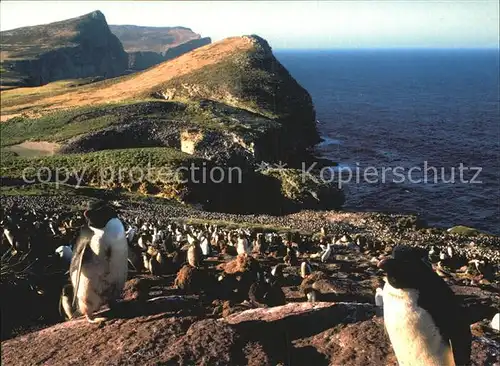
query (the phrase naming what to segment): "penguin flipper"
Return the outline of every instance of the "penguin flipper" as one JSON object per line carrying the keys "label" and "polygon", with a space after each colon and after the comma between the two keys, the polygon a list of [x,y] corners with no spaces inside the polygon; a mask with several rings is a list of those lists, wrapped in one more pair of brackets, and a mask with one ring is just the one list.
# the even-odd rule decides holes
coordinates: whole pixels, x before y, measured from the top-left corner
{"label": "penguin flipper", "polygon": [[[470,365],[471,352],[472,342],[472,336],[470,326],[470,324],[461,322],[455,322],[454,327],[451,332],[450,337],[451,348],[453,353],[454,360],[456,365]],[[462,319],[466,319],[466,314],[464,314],[463,308],[459,307],[457,310],[457,315]]]}
{"label": "penguin flipper", "polygon": [[436,324],[444,341],[450,346],[452,351],[454,360],[456,365],[470,365],[472,336],[468,319],[458,299],[450,288],[443,279],[433,272],[431,277],[428,278],[427,284],[432,290],[421,293],[418,302],[421,307],[428,311]]}
{"label": "penguin flipper", "polygon": [[76,282],[74,286],[72,305],[74,306],[76,302],[79,286],[82,265],[84,262],[88,262],[91,257],[91,251],[89,247],[91,240],[93,232],[88,227],[83,229],[75,245],[75,254],[72,258],[70,266],[70,277],[76,271]]}

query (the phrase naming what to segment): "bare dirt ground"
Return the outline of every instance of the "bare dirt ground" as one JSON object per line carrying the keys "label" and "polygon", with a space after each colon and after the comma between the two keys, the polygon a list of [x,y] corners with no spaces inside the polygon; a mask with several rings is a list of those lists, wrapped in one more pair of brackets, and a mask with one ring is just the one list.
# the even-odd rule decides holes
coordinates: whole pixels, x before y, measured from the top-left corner
{"label": "bare dirt ground", "polygon": [[44,141],[25,141],[23,143],[6,147],[5,149],[16,153],[20,156],[44,156],[53,155],[60,149],[60,145],[56,143]]}

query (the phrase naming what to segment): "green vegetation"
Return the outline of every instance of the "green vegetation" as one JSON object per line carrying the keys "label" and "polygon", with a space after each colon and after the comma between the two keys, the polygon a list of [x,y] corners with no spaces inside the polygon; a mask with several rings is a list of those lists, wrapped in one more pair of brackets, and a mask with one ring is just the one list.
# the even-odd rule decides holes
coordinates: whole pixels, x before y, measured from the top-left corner
{"label": "green vegetation", "polygon": [[190,101],[184,104],[178,102],[162,101],[155,100],[151,101],[143,100],[93,106],[89,106],[60,111],[37,118],[16,117],[0,125],[0,146],[6,147],[29,141],[64,142],[76,136],[101,130],[111,125],[143,119],[164,121],[166,118],[184,122],[188,126],[196,125],[205,130],[228,131],[237,134],[250,142],[260,135],[267,133],[270,129],[279,128],[279,124],[275,121],[247,111],[220,103],[209,101],[203,103]]}
{"label": "green vegetation", "polygon": [[241,136],[245,136],[249,137],[268,132],[272,128],[279,128],[279,123],[273,120],[252,113],[246,110],[229,106],[221,103],[209,101],[204,103],[192,102],[186,102],[186,108],[180,113],[173,117],[191,124],[197,125],[205,130],[212,130],[233,132]]}
{"label": "green vegetation", "polygon": [[[272,87],[276,77],[261,64],[260,66],[254,52],[240,53],[217,63],[205,66],[190,73],[173,79],[145,93],[144,96],[149,96],[160,90],[175,89],[174,98],[187,99],[199,98],[217,100],[232,106],[250,111],[272,119],[279,118],[271,104],[274,100],[275,92]],[[182,86],[189,85],[191,89]]]}
{"label": "green vegetation", "polygon": [[9,159],[12,159],[18,156],[18,154],[12,151],[11,151],[4,149],[0,149],[0,161],[5,161]]}
{"label": "green vegetation", "polygon": [[[104,115],[106,107],[101,110],[91,107],[87,107],[65,111],[61,111],[35,119],[16,117],[0,125],[0,136],[1,146],[7,146],[17,144],[27,140],[46,141],[63,141],[80,134],[94,131],[102,129],[118,121],[118,118],[112,114]],[[86,119],[84,116],[91,112],[98,113],[95,117]],[[81,119],[85,119],[83,123]]]}
{"label": "green vegetation", "polygon": [[473,228],[468,227],[460,225],[459,226],[455,226],[449,229],[448,231],[450,234],[454,234],[464,236],[477,236],[481,234],[479,231]]}
{"label": "green vegetation", "polygon": [[205,161],[171,148],[135,148],[137,149],[107,150],[82,154],[57,155],[41,157],[22,157],[2,159],[1,176],[7,178],[25,179],[34,183],[54,182],[76,184],[100,188],[117,189],[123,189],[144,194],[152,194],[167,198],[173,198],[182,200],[189,195],[191,188],[190,173],[186,168],[196,166],[199,172]]}
{"label": "green vegetation", "polygon": [[89,196],[91,197],[103,195],[103,192],[109,193],[109,190],[105,190],[91,187],[76,187],[64,184],[57,185],[54,183],[38,183],[40,184],[35,184],[20,186],[5,186],[0,187],[1,196],[50,196],[54,195],[75,196]]}
{"label": "green vegetation", "polygon": [[[133,148],[135,149],[107,150],[89,153],[60,155],[40,157],[18,157],[14,159],[5,159],[2,163],[2,176],[16,178],[22,177],[22,170],[28,167],[36,169],[46,167],[53,171],[57,168],[65,168],[75,172],[84,172],[91,175],[98,172],[99,169],[109,168],[118,170],[118,168],[129,169],[136,167],[140,167],[146,169],[150,167],[154,169],[166,166],[171,167],[176,167],[183,163],[193,160],[197,160],[190,155],[185,154],[178,150],[169,148]],[[29,173],[27,177],[32,177]]]}
{"label": "green vegetation", "polygon": [[323,182],[318,178],[311,174],[298,169],[276,169],[272,168],[262,172],[265,175],[272,177],[280,182],[281,186],[281,192],[284,198],[290,201],[300,205],[306,208],[312,208],[319,207],[327,209],[338,209],[344,204],[345,198],[343,193],[332,184]]}
{"label": "green vegetation", "polygon": [[37,118],[15,117],[0,125],[0,146],[8,146],[20,143],[28,140],[60,142],[67,140],[78,135],[97,131],[114,124],[120,123],[126,118],[141,117],[141,111],[133,108],[125,112],[122,107],[131,105],[139,107],[144,101],[138,102],[127,102],[94,106],[89,106],[60,111]]}

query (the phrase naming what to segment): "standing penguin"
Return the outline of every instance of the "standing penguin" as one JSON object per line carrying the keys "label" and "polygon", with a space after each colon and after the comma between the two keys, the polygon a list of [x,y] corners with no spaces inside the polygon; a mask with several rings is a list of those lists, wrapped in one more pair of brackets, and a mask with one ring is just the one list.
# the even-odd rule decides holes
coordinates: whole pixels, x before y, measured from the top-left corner
{"label": "standing penguin", "polygon": [[386,272],[386,277],[383,292],[383,302],[384,322],[398,361],[399,365],[430,366],[428,365],[445,366],[465,365],[470,364],[471,342],[472,337],[469,324],[463,314],[457,298],[448,286],[422,259],[421,254],[408,247],[401,246],[394,249],[392,258],[384,259],[377,265]]}
{"label": "standing penguin", "polygon": [[188,249],[187,254],[187,258],[189,265],[195,268],[197,268],[200,264],[202,255],[202,251],[199,244],[198,240],[195,239]]}
{"label": "standing penguin", "polygon": [[115,210],[104,202],[100,201],[90,205],[84,214],[89,225],[83,228],[76,243],[70,267],[70,276],[74,291],[73,303],[78,302],[78,308],[91,324],[105,319],[102,318],[94,319],[94,314],[102,305],[107,304],[112,308],[120,296],[127,278],[128,268],[128,246],[123,224],[118,218]]}

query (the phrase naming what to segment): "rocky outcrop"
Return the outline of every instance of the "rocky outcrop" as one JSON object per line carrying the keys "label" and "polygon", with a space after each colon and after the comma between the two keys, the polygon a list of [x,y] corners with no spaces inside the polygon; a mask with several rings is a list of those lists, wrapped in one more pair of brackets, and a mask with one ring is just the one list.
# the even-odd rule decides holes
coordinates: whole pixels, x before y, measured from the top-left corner
{"label": "rocky outcrop", "polygon": [[199,34],[193,32],[191,29],[183,27],[150,27],[130,25],[110,25],[111,31],[119,38],[128,54],[128,68],[130,72],[143,70],[165,61],[172,59],[197,48],[211,43],[211,39],[208,37],[201,38]]}
{"label": "rocky outcrop", "polygon": [[160,53],[149,51],[144,51],[130,52],[128,55],[128,64],[129,72],[138,71],[146,69],[165,61],[167,61],[182,55],[195,49],[211,43],[211,40],[208,36],[203,38],[190,40],[179,45],[168,48],[166,52]]}
{"label": "rocky outcrop", "polygon": [[174,27],[157,27],[130,25],[110,25],[109,27],[112,33],[116,35],[123,45],[125,51],[130,53],[137,52],[143,52],[148,51],[160,54],[164,54],[168,49],[193,40],[200,39],[200,35],[194,32],[190,28],[176,26]]}
{"label": "rocky outcrop", "polygon": [[315,111],[310,94],[295,80],[281,63],[275,58],[267,41],[256,35],[242,37],[238,42],[244,49],[229,55],[215,63],[178,77],[171,79],[153,93],[155,97],[168,100],[183,99],[199,100],[208,99],[233,107],[242,109],[263,117],[280,125],[276,133],[269,132],[267,141],[261,146],[273,147],[273,156],[268,155],[272,160],[299,161],[304,158],[305,152],[319,141],[319,137],[316,127]]}
{"label": "rocky outcrop", "polygon": [[[160,364],[174,365],[274,365],[278,364],[295,365],[398,365],[383,324],[383,318],[373,317],[374,309],[371,305],[351,303],[291,303],[280,307],[252,309],[231,315],[224,319],[200,319],[194,316],[182,315],[171,315],[186,313],[181,309],[189,303],[174,297],[136,304],[131,301],[122,317],[111,321],[101,327],[89,324],[84,319],[71,321],[7,341],[2,342],[2,365],[54,363],[58,365],[85,364],[129,365],[137,364],[146,365]],[[494,364],[499,343],[477,335],[472,344],[472,365]],[[66,343],[71,338],[71,344]]]}
{"label": "rocky outcrop", "polygon": [[[1,32],[2,46],[2,67],[7,71],[2,73],[2,78],[10,79],[11,83],[23,84],[29,86],[36,86],[43,85],[56,80],[80,78],[99,76],[106,78],[115,77],[123,74],[127,67],[128,57],[117,37],[111,33],[104,16],[100,11],[95,11],[89,14],[76,18],[49,24],[22,28]],[[17,75],[17,79],[12,79],[11,74]]]}
{"label": "rocky outcrop", "polygon": [[146,69],[150,67],[165,61],[164,56],[161,54],[150,51],[139,51],[137,52],[128,53],[128,68],[129,72],[137,71]]}

